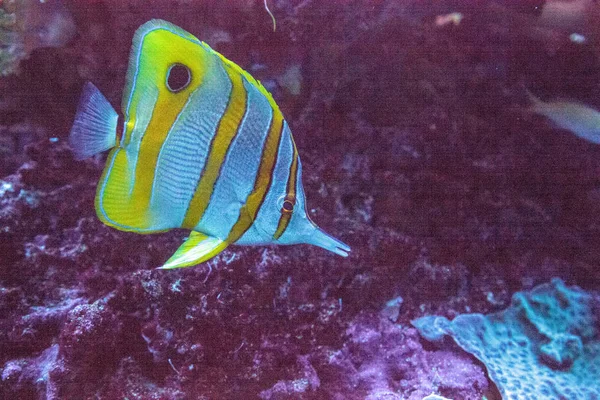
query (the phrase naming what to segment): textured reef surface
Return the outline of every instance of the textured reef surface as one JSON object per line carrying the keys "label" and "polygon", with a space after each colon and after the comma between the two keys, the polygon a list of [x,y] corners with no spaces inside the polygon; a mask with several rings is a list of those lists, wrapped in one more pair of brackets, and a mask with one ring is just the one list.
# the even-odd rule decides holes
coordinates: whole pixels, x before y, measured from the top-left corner
{"label": "textured reef surface", "polygon": [[[569,30],[543,21],[536,12],[504,2],[356,0],[348,1],[275,0],[267,2],[277,21],[276,32],[262,1],[48,0],[53,8],[42,11],[37,2],[0,2],[0,50],[12,49],[33,33],[13,25],[14,4],[18,3],[40,22],[35,34],[61,37],[56,43],[39,39],[9,65],[0,84],[0,399],[228,399],[248,397],[266,399],[422,399],[431,394],[457,400],[497,399],[533,382],[504,381],[489,368],[523,368],[519,358],[507,361],[486,344],[489,338],[467,337],[485,326],[484,322],[528,312],[535,328],[528,332],[537,360],[558,370],[581,367],[582,354],[597,357],[598,326],[584,333],[574,318],[567,334],[544,330],[544,303],[534,299],[556,291],[568,294],[547,305],[559,309],[595,298],[600,290],[600,148],[528,112],[524,86],[543,99],[572,98],[600,110],[600,49],[596,24],[583,21],[585,41],[570,39]],[[150,18],[163,18],[188,30],[256,76],[272,92],[288,120],[303,161],[304,184],[311,216],[320,226],[353,247],[347,260],[315,247],[231,247],[205,265],[174,271],[154,270],[173,253],[187,233],[179,230],[153,235],[119,232],[100,223],[94,213],[95,188],[104,164],[103,156],[76,163],[66,142],[83,82],[94,81],[115,107],[120,103],[132,33]],[[468,322],[464,334],[441,323],[426,331],[441,340],[431,344],[409,322],[428,316]],[[53,13],[59,13],[65,24],[45,26]],[[510,297],[523,292],[520,310]],[[525,326],[526,321],[512,322],[502,329]],[[437,19],[459,11],[463,18]],[[474,322],[466,314],[482,314]]]}
{"label": "textured reef surface", "polygon": [[600,398],[600,386],[597,381],[600,374],[600,296],[593,296],[576,288],[567,288],[560,279],[554,279],[551,284],[541,284],[528,293],[517,292],[513,297],[511,307],[503,311],[486,316],[479,314],[469,314],[459,315],[450,322],[445,317],[425,316],[412,322],[422,336],[436,342],[446,334],[450,335],[463,349],[474,355],[486,365],[490,377],[498,387],[504,399],[538,399],[541,395],[545,399],[589,399]]}

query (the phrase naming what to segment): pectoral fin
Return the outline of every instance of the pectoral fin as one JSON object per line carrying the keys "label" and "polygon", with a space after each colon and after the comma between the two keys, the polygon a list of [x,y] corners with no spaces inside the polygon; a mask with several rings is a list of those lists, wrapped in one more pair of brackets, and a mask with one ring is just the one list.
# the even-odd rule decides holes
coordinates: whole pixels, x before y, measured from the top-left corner
{"label": "pectoral fin", "polygon": [[160,269],[173,269],[193,266],[212,258],[225,249],[229,245],[226,241],[210,236],[198,232],[192,231],[189,237]]}

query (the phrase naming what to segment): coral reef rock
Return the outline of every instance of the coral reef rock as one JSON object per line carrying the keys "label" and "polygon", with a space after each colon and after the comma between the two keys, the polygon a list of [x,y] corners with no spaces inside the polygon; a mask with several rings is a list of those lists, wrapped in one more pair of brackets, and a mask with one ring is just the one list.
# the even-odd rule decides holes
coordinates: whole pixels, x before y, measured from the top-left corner
{"label": "coral reef rock", "polygon": [[459,346],[476,357],[484,363],[491,379],[495,382],[504,400],[532,400],[542,398],[550,400],[571,399],[600,399],[600,333],[599,324],[600,298],[575,287],[568,287],[559,279],[553,279],[551,284],[541,284],[529,292],[518,292],[513,297],[511,306],[504,311],[488,315],[476,314],[459,315],[450,322],[443,317],[424,317],[412,322],[426,339],[441,340],[441,335],[431,333],[442,331],[451,336]]}

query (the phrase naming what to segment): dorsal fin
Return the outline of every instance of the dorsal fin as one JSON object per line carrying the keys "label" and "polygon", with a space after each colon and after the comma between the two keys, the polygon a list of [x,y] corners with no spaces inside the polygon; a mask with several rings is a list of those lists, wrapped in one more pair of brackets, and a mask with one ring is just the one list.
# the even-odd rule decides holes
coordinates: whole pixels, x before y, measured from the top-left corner
{"label": "dorsal fin", "polygon": [[262,94],[266,97],[273,110],[277,112],[280,112],[279,108],[272,96],[270,92],[263,86],[261,82],[257,80],[251,75],[241,67],[210,47],[209,45],[202,41],[202,45],[210,52],[216,55],[221,59],[223,63],[227,65],[233,70],[243,76],[248,82],[256,87],[259,91]]}
{"label": "dorsal fin", "polygon": [[171,23],[160,19],[152,19],[139,27],[136,31],[132,40],[132,44],[129,58],[129,62],[126,77],[126,82],[123,93],[122,106],[122,111],[126,119],[127,118],[133,90],[138,70],[142,43],[145,36],[154,30],[163,29],[171,32],[194,43],[200,44],[199,40],[191,34]]}

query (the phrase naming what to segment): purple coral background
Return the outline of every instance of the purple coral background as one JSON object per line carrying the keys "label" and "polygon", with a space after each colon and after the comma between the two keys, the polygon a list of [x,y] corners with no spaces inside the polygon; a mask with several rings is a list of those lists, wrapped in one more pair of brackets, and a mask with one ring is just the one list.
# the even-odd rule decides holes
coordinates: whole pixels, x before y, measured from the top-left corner
{"label": "purple coral background", "polygon": [[[205,399],[211,398],[420,399],[433,392],[456,399],[498,398],[483,366],[450,342],[436,346],[422,342],[408,321],[430,313],[450,317],[466,312],[491,312],[507,307],[511,294],[557,277],[587,289],[600,289],[600,148],[552,126],[542,118],[527,113],[524,85],[543,98],[571,97],[600,109],[600,53],[595,41],[576,45],[562,32],[539,34],[522,22],[535,17],[507,7],[502,13],[487,4],[452,1],[269,1],[278,22],[275,33],[261,1],[182,1],[100,0],[63,2],[75,20],[78,35],[63,48],[39,49],[22,62],[19,75],[0,78],[0,132],[15,141],[0,163],[0,398]],[[179,271],[156,271],[187,235],[183,230],[148,236],[120,232],[102,225],[95,216],[93,201],[103,159],[75,162],[65,143],[83,82],[90,80],[119,108],[131,38],[139,24],[160,17],[185,28],[255,75],[271,89],[290,124],[303,161],[305,189],[312,217],[318,224],[353,247],[347,260],[313,247],[232,247],[207,264]],[[301,66],[301,94],[292,96],[276,79],[293,65]],[[465,16],[460,25],[435,26],[435,16],[461,10]],[[400,295],[403,299],[397,315],[384,305]]]}

